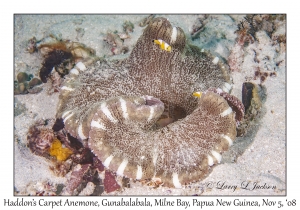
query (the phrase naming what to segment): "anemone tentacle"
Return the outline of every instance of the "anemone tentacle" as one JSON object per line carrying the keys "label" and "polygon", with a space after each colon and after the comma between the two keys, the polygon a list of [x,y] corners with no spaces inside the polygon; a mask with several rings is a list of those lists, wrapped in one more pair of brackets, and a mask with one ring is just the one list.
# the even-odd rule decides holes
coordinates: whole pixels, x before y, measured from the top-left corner
{"label": "anemone tentacle", "polygon": [[[73,136],[83,141],[88,140],[88,144],[94,154],[98,156],[105,166],[119,175],[137,179],[160,178],[167,186],[180,187],[184,184],[192,181],[201,179],[208,175],[214,165],[221,162],[221,153],[229,148],[236,136],[235,112],[227,101],[234,101],[239,106],[238,99],[230,97],[229,93],[232,87],[228,69],[219,58],[186,43],[186,38],[182,28],[172,26],[166,18],[156,18],[148,26],[137,42],[129,57],[119,65],[107,62],[103,62],[98,66],[89,70],[72,72],[66,80],[61,91],[57,115],[58,118],[63,118],[66,130]],[[171,48],[163,48],[152,40],[160,40],[168,44]],[[213,91],[209,91],[209,88],[221,89],[228,94],[219,94]],[[199,92],[198,97],[194,97],[193,92]]]}

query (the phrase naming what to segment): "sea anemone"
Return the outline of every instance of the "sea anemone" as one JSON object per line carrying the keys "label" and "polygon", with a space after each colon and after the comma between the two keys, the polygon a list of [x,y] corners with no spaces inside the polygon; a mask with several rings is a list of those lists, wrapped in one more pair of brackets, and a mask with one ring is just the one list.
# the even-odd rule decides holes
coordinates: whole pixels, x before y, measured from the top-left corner
{"label": "sea anemone", "polygon": [[[185,184],[205,177],[211,172],[213,165],[221,162],[221,153],[229,148],[236,136],[236,112],[243,110],[242,104],[235,98],[210,91],[209,88],[219,88],[228,94],[232,87],[228,67],[218,58],[205,51],[186,43],[186,38],[182,28],[172,26],[166,18],[155,18],[148,26],[137,42],[128,59],[117,65],[109,62],[103,62],[97,67],[90,70],[85,68],[74,70],[66,79],[61,89],[57,118],[62,118],[65,124],[65,128],[68,133],[82,141],[88,141],[88,146],[97,157],[102,161],[104,166],[120,175],[135,179],[150,179],[154,177],[161,179],[165,186],[181,187]],[[164,50],[152,40],[161,40],[171,46],[171,51]],[[203,92],[200,98],[192,96],[194,91]],[[243,112],[239,112],[238,119],[242,118]],[[105,76],[105,71],[111,72],[110,76]]]}

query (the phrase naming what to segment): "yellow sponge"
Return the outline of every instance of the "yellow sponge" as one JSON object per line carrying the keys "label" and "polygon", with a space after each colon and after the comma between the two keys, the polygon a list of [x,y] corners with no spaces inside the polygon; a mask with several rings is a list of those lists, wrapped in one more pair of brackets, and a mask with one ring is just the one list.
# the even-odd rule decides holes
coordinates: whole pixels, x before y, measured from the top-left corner
{"label": "yellow sponge", "polygon": [[63,148],[61,142],[57,139],[55,139],[52,144],[50,148],[50,154],[51,156],[55,156],[57,159],[57,160],[62,161],[66,160],[72,153],[72,151],[71,150],[67,148]]}

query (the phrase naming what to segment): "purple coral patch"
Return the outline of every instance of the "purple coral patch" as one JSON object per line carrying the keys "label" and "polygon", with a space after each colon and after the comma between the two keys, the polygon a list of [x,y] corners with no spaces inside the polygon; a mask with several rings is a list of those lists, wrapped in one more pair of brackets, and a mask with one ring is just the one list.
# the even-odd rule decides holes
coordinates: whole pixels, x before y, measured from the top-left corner
{"label": "purple coral patch", "polygon": [[105,173],[104,184],[104,188],[107,193],[108,193],[118,190],[120,187],[115,179],[115,177],[111,172],[106,170]]}
{"label": "purple coral patch", "polygon": [[100,172],[104,171],[104,169],[105,169],[103,164],[102,163],[97,157],[93,157],[93,166]]}
{"label": "purple coral patch", "polygon": [[218,94],[224,98],[227,102],[228,104],[236,114],[235,117],[236,121],[239,122],[244,118],[245,110],[245,108],[242,102],[236,97],[219,89],[211,88],[207,90]]}
{"label": "purple coral patch", "polygon": [[63,195],[77,195],[80,191],[83,186],[84,176],[89,173],[87,172],[89,171],[91,166],[90,164],[86,164],[82,165],[78,164],[73,170],[71,174],[71,176],[66,186],[63,190]]}

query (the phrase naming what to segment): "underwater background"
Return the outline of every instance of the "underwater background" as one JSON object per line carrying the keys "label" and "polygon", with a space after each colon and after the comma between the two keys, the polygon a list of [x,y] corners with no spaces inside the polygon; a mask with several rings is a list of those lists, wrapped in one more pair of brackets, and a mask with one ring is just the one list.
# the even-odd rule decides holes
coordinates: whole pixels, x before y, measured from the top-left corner
{"label": "underwater background", "polygon": [[[286,15],[211,15],[165,15],[161,14],[154,17],[165,17],[174,25],[181,27],[185,33],[188,42],[205,50],[218,57],[229,67],[233,81],[233,88],[231,94],[242,100],[242,87],[246,81],[260,86],[262,92],[261,101],[261,106],[245,135],[238,137],[231,148],[223,154],[222,162],[218,165],[206,179],[189,185],[182,189],[147,186],[139,182],[124,180],[116,180],[121,187],[114,191],[108,192],[103,189],[103,183],[96,183],[97,191],[95,186],[86,186],[83,196],[92,194],[101,195],[111,194],[116,195],[286,195],[286,138],[285,134],[286,126]],[[31,127],[38,122],[42,123],[49,122],[55,118],[57,105],[59,100],[59,85],[55,84],[55,79],[46,83],[34,85],[34,90],[26,85],[34,78],[39,78],[43,59],[42,53],[35,49],[35,45],[54,37],[59,40],[63,39],[81,43],[88,47],[93,49],[96,55],[110,61],[127,58],[146,26],[150,15],[29,15],[15,14],[14,19],[14,79],[15,83],[14,106],[14,181],[15,195],[43,195],[60,194],[61,190],[68,180],[68,176],[58,176],[53,173],[53,162],[46,158],[32,153],[28,146],[28,133]],[[253,190],[255,183],[261,187]],[[249,189],[241,189],[248,184]]]}

